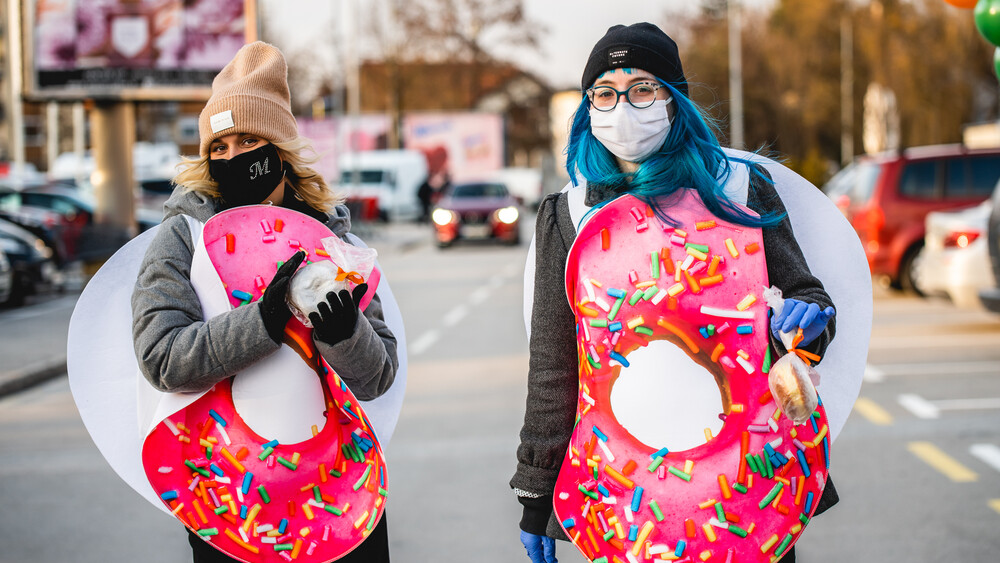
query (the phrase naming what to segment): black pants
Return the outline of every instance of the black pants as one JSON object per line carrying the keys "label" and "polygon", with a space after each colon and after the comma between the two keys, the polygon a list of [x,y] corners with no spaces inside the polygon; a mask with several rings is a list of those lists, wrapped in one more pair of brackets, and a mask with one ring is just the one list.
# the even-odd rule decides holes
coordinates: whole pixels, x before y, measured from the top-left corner
{"label": "black pants", "polygon": [[[337,562],[339,563],[389,563],[389,551],[386,521],[387,517],[384,512],[382,518],[365,541],[353,551]],[[193,563],[239,563],[213,547],[199,536],[189,531],[189,542],[193,551]]]}

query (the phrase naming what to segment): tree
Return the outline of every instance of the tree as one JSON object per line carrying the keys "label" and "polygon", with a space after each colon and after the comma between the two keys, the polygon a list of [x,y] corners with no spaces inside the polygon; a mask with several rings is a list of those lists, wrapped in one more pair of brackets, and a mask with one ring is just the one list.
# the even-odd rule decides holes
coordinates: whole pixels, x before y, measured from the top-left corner
{"label": "tree", "polygon": [[[940,0],[875,0],[864,4],[847,1],[779,0],[767,11],[745,13],[742,39],[745,136],[748,146],[767,147],[784,156],[790,166],[812,181],[821,184],[840,157],[840,82],[840,17],[848,17],[854,34],[854,145],[860,148],[862,97],[871,81],[888,87],[895,93],[901,121],[903,146],[961,141],[962,124],[996,117],[997,83],[990,71],[991,49],[977,34],[968,12],[951,9]],[[727,115],[728,83],[727,34],[724,0],[706,0],[701,13],[687,20],[669,19],[682,27],[679,44],[689,80],[695,83],[692,98],[710,107],[710,114],[724,124]]]}

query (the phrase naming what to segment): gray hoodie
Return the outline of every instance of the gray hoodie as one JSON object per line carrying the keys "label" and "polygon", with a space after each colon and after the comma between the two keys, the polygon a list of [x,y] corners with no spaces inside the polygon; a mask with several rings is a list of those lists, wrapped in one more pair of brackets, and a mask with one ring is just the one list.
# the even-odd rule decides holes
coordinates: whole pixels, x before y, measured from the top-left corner
{"label": "gray hoodie", "polygon": [[[199,299],[189,279],[194,246],[185,214],[204,223],[220,210],[217,200],[178,188],[165,205],[165,218],[146,252],[132,297],[134,349],[143,374],[156,389],[169,392],[207,390],[220,381],[237,373],[278,350],[280,346],[270,338],[264,326],[259,301],[231,310],[204,322]],[[316,340],[317,349],[360,400],[371,400],[383,394],[392,385],[398,365],[396,340],[384,319],[380,299],[376,295],[358,320],[352,337],[333,346]],[[337,206],[325,223],[342,240],[350,228],[350,216],[346,206]],[[320,214],[297,199],[290,207],[316,216]]]}

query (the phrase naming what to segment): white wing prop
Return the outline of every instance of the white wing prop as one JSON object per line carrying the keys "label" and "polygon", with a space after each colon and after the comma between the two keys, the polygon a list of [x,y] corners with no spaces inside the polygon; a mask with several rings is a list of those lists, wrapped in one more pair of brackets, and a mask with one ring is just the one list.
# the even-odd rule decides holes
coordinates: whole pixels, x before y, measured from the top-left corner
{"label": "white wing prop", "polygon": [[[142,467],[141,450],[146,432],[163,418],[197,400],[201,393],[161,393],[152,388],[141,375],[133,348],[131,297],[141,262],[157,230],[153,229],[135,238],[118,251],[96,274],[80,296],[70,322],[67,361],[70,387],[82,419],[96,445],[117,474],[130,486],[155,506],[167,513],[166,509],[149,484]],[[383,449],[387,449],[396,425],[405,391],[407,371],[406,340],[401,314],[384,273],[378,288],[386,322],[397,339],[399,364],[394,383],[387,392],[376,400],[363,402],[363,406],[374,427]],[[240,413],[249,419],[267,419],[266,413],[253,413],[253,401],[240,404]],[[197,223],[191,219],[192,233],[198,240]],[[359,238],[348,235],[353,244],[363,245]],[[249,375],[248,380],[267,381]],[[271,389],[272,394],[281,390]]]}

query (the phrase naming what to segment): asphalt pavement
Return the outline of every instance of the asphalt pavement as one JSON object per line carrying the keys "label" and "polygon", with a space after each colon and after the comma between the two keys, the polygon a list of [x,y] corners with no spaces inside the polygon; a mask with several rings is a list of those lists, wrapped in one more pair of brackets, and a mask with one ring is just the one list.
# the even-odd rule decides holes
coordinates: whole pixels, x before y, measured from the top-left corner
{"label": "asphalt pavement", "polygon": [[[4,344],[0,356],[0,397],[17,392],[66,373],[66,358],[68,327],[76,301],[86,282],[81,274],[69,276],[69,282],[61,293],[31,297],[25,307],[3,311],[0,327],[0,341]],[[356,224],[353,232],[383,254],[402,252],[432,240],[432,229],[428,224],[406,223]]]}

